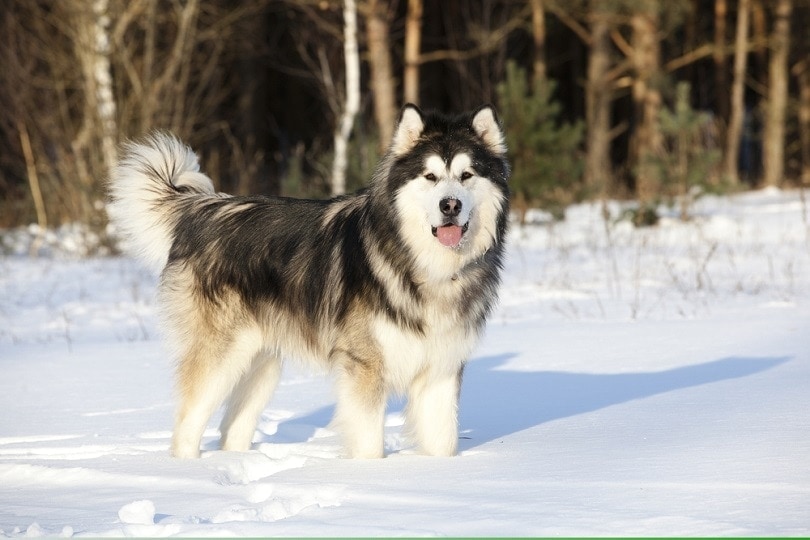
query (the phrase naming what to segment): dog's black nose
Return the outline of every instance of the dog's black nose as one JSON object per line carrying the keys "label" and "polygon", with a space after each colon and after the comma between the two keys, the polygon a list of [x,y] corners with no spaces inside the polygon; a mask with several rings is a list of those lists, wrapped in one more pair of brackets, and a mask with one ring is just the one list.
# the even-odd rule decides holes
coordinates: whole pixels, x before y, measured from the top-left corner
{"label": "dog's black nose", "polygon": [[440,201],[439,206],[442,214],[448,217],[454,217],[458,216],[462,208],[462,204],[460,200],[453,198],[445,198]]}

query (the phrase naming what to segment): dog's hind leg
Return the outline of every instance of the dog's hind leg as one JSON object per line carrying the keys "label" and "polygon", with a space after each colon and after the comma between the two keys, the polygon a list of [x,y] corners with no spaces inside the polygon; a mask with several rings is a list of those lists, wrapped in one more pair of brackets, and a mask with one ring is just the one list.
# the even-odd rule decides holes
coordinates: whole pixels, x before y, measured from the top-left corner
{"label": "dog's hind leg", "polygon": [[179,368],[179,381],[180,402],[172,442],[172,453],[175,457],[188,458],[199,457],[199,448],[202,436],[210,417],[236,385],[240,378],[250,367],[253,360],[262,347],[261,335],[258,328],[249,328],[238,331],[222,342],[209,335],[207,340],[197,339],[181,358]]}
{"label": "dog's hind leg", "polygon": [[248,371],[242,375],[241,379],[232,392],[220,428],[222,435],[221,446],[223,450],[240,451],[249,450],[259,416],[275,390],[281,374],[282,362],[277,355],[261,351],[254,359]]}
{"label": "dog's hind leg", "polygon": [[456,454],[458,443],[458,404],[463,366],[455,373],[433,373],[427,370],[418,375],[411,384],[408,394],[408,403],[406,409],[406,420],[410,434],[423,452],[429,455],[440,456],[451,456]]}

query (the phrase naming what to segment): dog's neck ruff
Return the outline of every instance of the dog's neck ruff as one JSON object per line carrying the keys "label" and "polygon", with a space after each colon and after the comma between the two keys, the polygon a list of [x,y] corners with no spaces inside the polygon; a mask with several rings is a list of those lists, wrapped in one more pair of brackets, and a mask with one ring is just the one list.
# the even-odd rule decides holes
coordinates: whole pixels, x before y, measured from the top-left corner
{"label": "dog's neck ruff", "polygon": [[481,254],[477,256],[466,264],[460,269],[451,276],[451,281],[457,281],[463,273],[472,267],[476,266],[482,263],[487,254],[491,251],[491,248],[486,248]]}

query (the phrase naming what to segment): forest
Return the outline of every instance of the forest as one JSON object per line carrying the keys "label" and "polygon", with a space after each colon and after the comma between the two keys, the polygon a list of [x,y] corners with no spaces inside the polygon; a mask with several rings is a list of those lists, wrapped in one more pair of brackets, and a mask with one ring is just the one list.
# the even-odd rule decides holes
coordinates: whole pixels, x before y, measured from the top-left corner
{"label": "forest", "polygon": [[494,103],[507,134],[514,206],[523,217],[528,207],[541,207],[559,218],[569,203],[610,197],[639,201],[636,223],[654,223],[656,207],[666,203],[687,219],[690,201],[704,192],[729,192],[761,186],[802,187],[810,182],[810,0],[251,0],[4,0],[0,12],[0,228],[36,223],[45,228],[75,221],[104,230],[105,179],[122,142],[157,129],[175,132],[195,149],[221,192],[325,197],[364,186],[389,141],[402,104],[411,102],[425,109],[459,112]]}

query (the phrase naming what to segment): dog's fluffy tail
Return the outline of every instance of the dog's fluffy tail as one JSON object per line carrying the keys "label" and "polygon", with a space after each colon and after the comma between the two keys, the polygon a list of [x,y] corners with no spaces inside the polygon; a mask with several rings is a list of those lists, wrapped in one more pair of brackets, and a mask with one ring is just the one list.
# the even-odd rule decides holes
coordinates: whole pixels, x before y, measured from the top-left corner
{"label": "dog's fluffy tail", "polygon": [[172,134],[157,131],[142,140],[125,143],[118,163],[111,172],[109,187],[111,200],[107,207],[108,215],[122,241],[122,247],[137,256],[159,272],[165,266],[174,237],[174,228],[183,206],[182,202],[198,196],[209,196],[215,193],[213,183],[209,177],[199,172],[199,162],[193,151]]}

